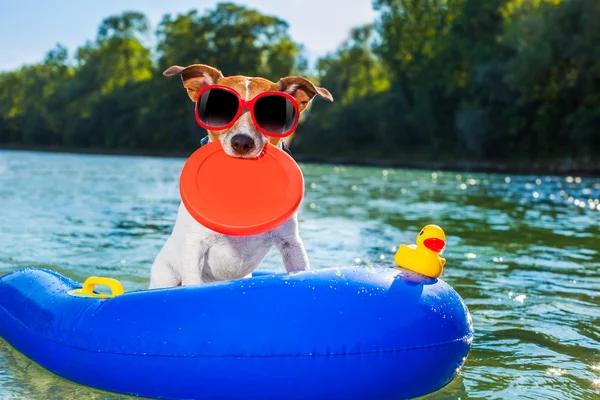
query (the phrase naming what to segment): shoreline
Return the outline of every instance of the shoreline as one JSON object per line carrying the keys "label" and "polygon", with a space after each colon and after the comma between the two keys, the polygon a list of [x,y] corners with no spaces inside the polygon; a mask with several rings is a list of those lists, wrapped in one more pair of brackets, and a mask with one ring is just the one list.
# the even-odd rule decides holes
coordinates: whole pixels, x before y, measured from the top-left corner
{"label": "shoreline", "polygon": [[[590,177],[600,177],[600,165],[577,164],[576,162],[548,164],[534,163],[530,164],[471,161],[440,162],[385,160],[366,158],[362,159],[343,157],[322,157],[298,154],[294,154],[294,159],[300,163],[372,167],[380,167],[437,171],[446,171],[503,174],[524,175],[554,175],[558,176],[575,175]],[[174,158],[188,158],[195,150],[189,152],[177,151],[151,150],[110,149],[98,148],[69,148],[54,146],[30,146],[10,144],[0,144],[0,150],[77,154],[128,156]]]}

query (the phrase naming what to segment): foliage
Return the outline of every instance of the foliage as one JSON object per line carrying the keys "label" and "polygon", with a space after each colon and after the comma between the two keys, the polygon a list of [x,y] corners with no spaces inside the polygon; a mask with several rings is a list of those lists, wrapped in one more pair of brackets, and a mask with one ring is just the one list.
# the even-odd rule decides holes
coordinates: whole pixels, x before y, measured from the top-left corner
{"label": "foliage", "polygon": [[0,142],[30,145],[57,145],[73,147],[180,150],[194,149],[199,142],[200,131],[193,119],[189,101],[177,80],[164,78],[160,73],[170,65],[200,63],[211,64],[223,70],[225,74],[244,74],[275,79],[295,73],[302,67],[301,46],[293,42],[287,32],[287,23],[275,17],[263,15],[254,10],[228,3],[222,3],[202,16],[192,12],[174,17],[165,15],[158,28],[157,56],[143,43],[149,41],[149,23],[142,13],[128,12],[106,18],[99,27],[96,40],[77,49],[74,56],[75,65],[70,65],[66,49],[60,46],[49,52],[43,63],[0,75]]}
{"label": "foliage", "polygon": [[[593,0],[373,0],[378,16],[375,23],[354,28],[337,50],[317,61],[315,81],[332,92],[336,101],[330,105],[316,99],[317,105],[310,108],[293,141],[294,152],[314,155],[382,158],[555,159],[591,160],[600,147],[600,2]],[[0,75],[0,142],[75,147],[180,150],[195,150],[202,134],[192,117],[192,105],[179,84],[160,75],[169,65],[210,64],[229,74],[260,76],[275,80],[287,75],[308,73],[302,46],[291,39],[286,21],[236,4],[222,3],[202,15],[195,11],[174,16],[165,15],[156,30],[157,48],[147,47],[152,38],[146,16],[134,11],[106,18],[99,27],[97,38],[76,50],[72,59],[61,45],[50,51],[43,62]]]}
{"label": "foliage", "polygon": [[[376,23],[379,39],[371,48],[379,63],[387,69],[391,85],[389,90],[375,95],[367,94],[330,114],[325,111],[313,111],[297,144],[308,153],[326,138],[337,141],[336,145],[319,150],[327,155],[356,153],[360,156],[391,158],[409,158],[530,159],[577,159],[590,161],[600,149],[600,95],[600,3],[594,0],[489,0],[375,0],[374,5],[380,14]],[[328,65],[351,64],[342,48],[336,55],[327,59]]]}
{"label": "foliage", "polygon": [[220,3],[214,11],[201,15],[194,11],[175,17],[168,15],[163,18],[158,30],[160,59],[160,67],[165,69],[173,64],[189,63],[193,60],[201,60],[201,63],[216,66],[226,75],[237,75],[258,76],[276,80],[292,73],[302,47],[293,42],[287,33],[288,24],[279,18],[263,15],[257,11],[230,3]]}

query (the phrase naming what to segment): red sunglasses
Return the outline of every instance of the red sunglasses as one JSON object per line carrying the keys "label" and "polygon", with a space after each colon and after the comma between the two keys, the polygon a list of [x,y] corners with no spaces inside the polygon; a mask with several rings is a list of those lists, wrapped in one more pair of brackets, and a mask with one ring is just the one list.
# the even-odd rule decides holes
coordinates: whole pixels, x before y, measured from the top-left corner
{"label": "red sunglasses", "polygon": [[245,109],[248,109],[255,125],[259,131],[268,136],[275,137],[287,137],[296,129],[299,119],[298,105],[294,97],[286,93],[277,91],[268,91],[259,94],[251,100],[245,100],[236,91],[229,87],[221,85],[208,85],[199,92],[195,108],[195,114],[197,122],[200,126],[208,130],[222,130],[231,127],[237,120]]}

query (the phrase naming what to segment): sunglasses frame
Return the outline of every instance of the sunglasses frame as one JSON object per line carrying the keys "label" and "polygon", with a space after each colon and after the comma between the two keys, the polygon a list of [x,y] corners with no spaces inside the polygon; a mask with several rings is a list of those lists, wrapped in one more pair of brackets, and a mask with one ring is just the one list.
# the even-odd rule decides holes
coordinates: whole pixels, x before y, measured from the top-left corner
{"label": "sunglasses frame", "polygon": [[[260,132],[267,136],[281,138],[291,135],[295,130],[299,122],[299,108],[296,99],[287,93],[279,91],[268,91],[260,93],[252,99],[248,100],[243,99],[237,91],[227,86],[214,84],[206,86],[199,91],[195,105],[195,117],[198,124],[203,128],[207,130],[221,130],[228,129],[236,123],[244,110],[248,110],[255,125]],[[257,121],[255,116],[254,109],[256,102],[263,97],[272,96],[280,96],[290,101],[295,110],[295,120],[291,128],[287,131],[280,134],[272,133],[262,128]],[[201,96],[206,92],[213,89],[220,89],[225,90],[235,95],[238,100],[238,109],[234,118],[228,124],[221,126],[209,126],[201,121],[198,112],[198,106]]]}

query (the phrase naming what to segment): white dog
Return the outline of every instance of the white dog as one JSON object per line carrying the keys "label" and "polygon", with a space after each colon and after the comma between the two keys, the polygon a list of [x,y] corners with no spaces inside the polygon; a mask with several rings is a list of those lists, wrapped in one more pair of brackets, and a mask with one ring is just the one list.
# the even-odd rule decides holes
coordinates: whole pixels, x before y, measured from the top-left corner
{"label": "white dog", "polygon": [[[220,140],[224,150],[229,156],[246,158],[259,157],[267,142],[277,146],[283,146],[282,138],[265,135],[267,129],[279,129],[290,135],[293,130],[287,120],[294,117],[293,129],[299,117],[316,94],[332,102],[332,95],[325,89],[316,86],[303,77],[286,77],[275,83],[262,78],[252,78],[241,76],[224,77],[220,71],[209,66],[196,64],[186,67],[172,66],[162,74],[166,76],[181,75],[183,83],[192,101],[198,101],[198,117],[201,123],[208,131],[210,141]],[[214,232],[198,223],[181,202],[173,231],[153,263],[150,280],[150,288],[197,285],[208,282],[241,278],[249,275],[261,264],[274,244],[280,252],[287,272],[309,270],[308,258],[299,234],[296,214],[276,230],[253,236],[230,236]],[[262,93],[269,98],[259,106],[257,101],[252,112],[242,108],[235,96],[236,92],[242,100],[252,100]],[[297,112],[278,106],[285,101],[283,96],[269,96],[266,92],[283,92],[293,97],[298,105]],[[243,207],[243,193],[240,193],[240,207]],[[280,123],[281,127],[273,127],[273,123]]]}

